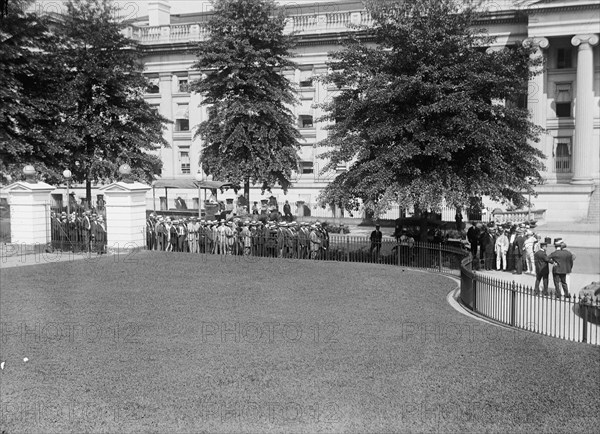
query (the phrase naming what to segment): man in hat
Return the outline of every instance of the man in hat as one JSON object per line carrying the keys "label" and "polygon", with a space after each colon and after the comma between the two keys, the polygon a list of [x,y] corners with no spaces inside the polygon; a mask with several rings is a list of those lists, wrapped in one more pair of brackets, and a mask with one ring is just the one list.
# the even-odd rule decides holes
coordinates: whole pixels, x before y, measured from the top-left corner
{"label": "man in hat", "polygon": [[518,274],[518,275],[522,274],[523,270],[523,264],[524,244],[525,240],[524,233],[523,229],[519,228],[517,231],[517,235],[515,238],[513,251],[515,262],[515,271],[513,271],[513,274]]}
{"label": "man in hat", "polygon": [[225,255],[227,252],[227,236],[226,234],[227,230],[225,224],[225,220],[221,219],[216,229],[215,252],[216,254]]}
{"label": "man in hat", "polygon": [[571,298],[568,290],[567,275],[572,272],[574,260],[574,255],[566,249],[567,245],[561,238],[559,241],[555,240],[555,246],[556,250],[550,254],[550,258],[553,262],[553,266],[552,270],[555,289],[556,293],[556,297],[560,297],[560,287],[562,286],[565,298]]}
{"label": "man in hat", "polygon": [[321,237],[321,233],[318,229],[318,226],[315,224],[311,226],[311,231],[309,236],[310,242],[310,259],[319,259],[322,241]]}
{"label": "man in hat", "polygon": [[81,223],[81,227],[82,245],[85,252],[91,252],[91,235],[92,227],[91,212],[88,208],[84,213]]}
{"label": "man in hat", "polygon": [[192,253],[198,253],[198,236],[199,224],[197,221],[196,217],[192,216],[187,223],[187,233],[188,251]]}
{"label": "man in hat", "polygon": [[245,220],[242,228],[240,232],[241,243],[243,247],[243,256],[249,256],[251,252],[252,242],[250,227],[250,221]]}
{"label": "man in hat", "polygon": [[542,281],[543,285],[542,295],[547,296],[548,294],[549,266],[548,264],[553,262],[546,253],[547,244],[544,242],[539,245],[540,248],[534,254],[534,259],[536,274],[536,278],[534,288],[534,295],[540,295],[539,286]]}
{"label": "man in hat", "polygon": [[299,255],[299,259],[306,259],[308,254],[308,249],[310,241],[309,239],[310,233],[307,222],[302,222],[299,229],[298,233]]}
{"label": "man in hat", "polygon": [[507,263],[506,261],[507,257],[507,253],[509,246],[509,241],[503,229],[499,229],[499,234],[495,241],[496,263],[496,269],[506,271],[507,267]]}
{"label": "man in hat", "polygon": [[534,233],[530,229],[526,229],[525,236],[524,246],[525,254],[525,259],[527,270],[527,274],[536,274],[534,260],[534,253],[536,249],[538,240]]}

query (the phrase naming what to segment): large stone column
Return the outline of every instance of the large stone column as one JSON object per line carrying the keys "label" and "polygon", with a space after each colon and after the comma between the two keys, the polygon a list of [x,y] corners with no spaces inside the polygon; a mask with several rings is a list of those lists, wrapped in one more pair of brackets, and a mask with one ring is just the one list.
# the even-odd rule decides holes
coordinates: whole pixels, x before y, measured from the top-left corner
{"label": "large stone column", "polygon": [[31,166],[26,166],[24,172],[28,178],[26,181],[21,181],[15,182],[6,187],[3,191],[8,193],[8,200],[10,207],[11,239],[11,244],[17,244],[21,246],[45,246],[50,240],[50,193],[56,189],[52,186],[35,180],[35,169]]}
{"label": "large stone column", "polygon": [[127,179],[131,169],[126,165],[120,168],[124,181],[115,182],[100,189],[105,196],[106,205],[107,237],[107,247],[109,251],[122,251],[142,249],[146,248],[146,238],[145,234],[146,222],[146,193],[152,188],[139,182],[132,182]]}
{"label": "large stone column", "polygon": [[578,47],[576,85],[575,118],[575,140],[573,148],[573,177],[571,183],[576,184],[593,184],[593,158],[597,158],[597,153],[594,152],[593,139],[593,120],[594,106],[593,83],[594,68],[593,61],[593,46],[598,44],[599,40],[598,36],[594,34],[574,35],[571,41],[573,45]]}
{"label": "large stone column", "polygon": [[[173,120],[172,79],[173,76],[171,72],[163,72],[159,74],[160,82],[160,93],[161,97],[160,106],[160,113],[169,120]],[[161,158],[166,170],[169,166],[167,177],[172,177],[175,173],[175,165],[174,150],[172,146],[171,148],[163,148],[161,151]],[[174,124],[167,124],[164,133],[164,137],[168,143],[172,145],[173,132]]]}

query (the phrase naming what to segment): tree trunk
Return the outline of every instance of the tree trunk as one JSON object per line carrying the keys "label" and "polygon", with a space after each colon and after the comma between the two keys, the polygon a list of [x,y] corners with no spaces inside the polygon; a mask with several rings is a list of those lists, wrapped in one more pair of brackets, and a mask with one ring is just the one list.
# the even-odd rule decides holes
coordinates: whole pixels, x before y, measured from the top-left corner
{"label": "tree trunk", "polygon": [[91,189],[91,181],[90,179],[86,179],[86,209],[90,209],[91,207],[91,196],[92,198]]}
{"label": "tree trunk", "polygon": [[249,215],[250,213],[250,183],[249,179],[246,179],[244,183],[244,196],[246,203],[247,210],[246,210]]}

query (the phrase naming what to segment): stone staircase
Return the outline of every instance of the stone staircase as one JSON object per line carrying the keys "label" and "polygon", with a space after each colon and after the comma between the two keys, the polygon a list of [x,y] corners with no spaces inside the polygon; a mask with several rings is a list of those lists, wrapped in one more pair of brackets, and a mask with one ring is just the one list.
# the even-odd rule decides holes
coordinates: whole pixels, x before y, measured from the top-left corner
{"label": "stone staircase", "polygon": [[594,190],[590,198],[588,213],[587,220],[586,218],[586,223],[595,224],[600,224],[600,185],[596,185]]}

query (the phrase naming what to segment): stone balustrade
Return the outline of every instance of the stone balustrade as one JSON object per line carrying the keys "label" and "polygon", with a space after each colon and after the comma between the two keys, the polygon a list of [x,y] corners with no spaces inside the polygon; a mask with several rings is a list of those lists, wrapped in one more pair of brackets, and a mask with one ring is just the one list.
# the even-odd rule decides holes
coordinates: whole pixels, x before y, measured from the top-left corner
{"label": "stone balustrade", "polygon": [[[327,12],[319,14],[305,15],[293,15],[288,17],[285,29],[286,34],[294,33],[300,35],[349,31],[355,26],[362,25],[372,26],[373,21],[368,12],[364,11]],[[205,23],[191,23],[185,24],[145,27],[130,26],[123,32],[130,38],[144,44],[167,43],[207,40],[208,33]]]}

